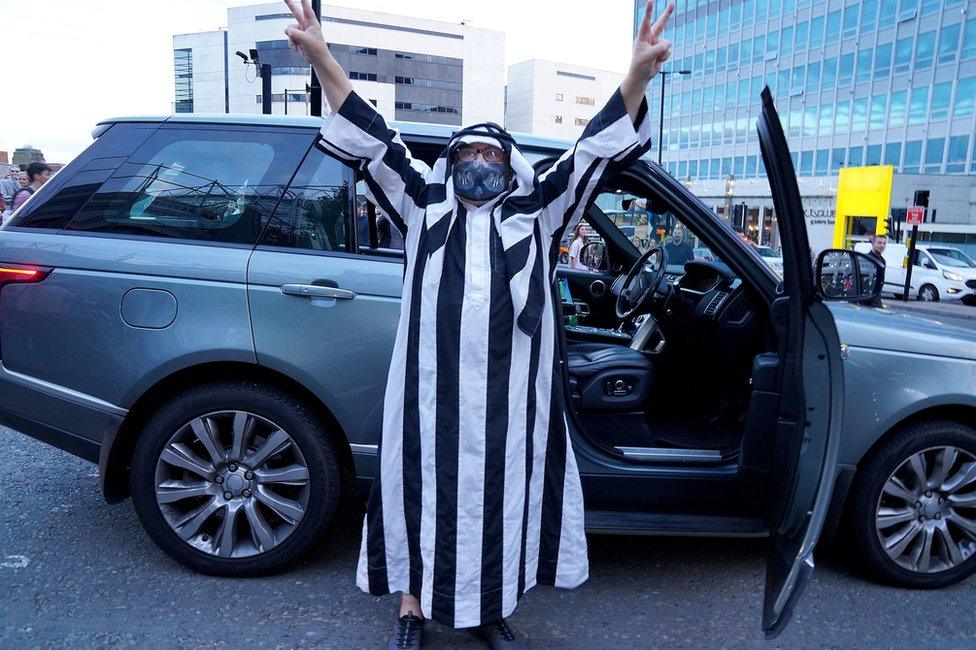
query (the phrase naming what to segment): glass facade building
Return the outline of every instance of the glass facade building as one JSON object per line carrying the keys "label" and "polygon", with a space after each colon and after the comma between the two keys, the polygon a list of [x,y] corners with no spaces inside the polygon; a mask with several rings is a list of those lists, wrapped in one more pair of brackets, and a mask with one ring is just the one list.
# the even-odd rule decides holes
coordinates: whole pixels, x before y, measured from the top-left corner
{"label": "glass facade building", "polygon": [[[889,164],[902,174],[976,174],[976,0],[679,0],[665,36],[674,42],[673,54],[665,70],[692,70],[691,75],[668,74],[664,113],[664,165],[681,181],[762,178],[764,174],[756,133],[761,91],[767,84],[773,92],[799,177],[835,176],[842,166]],[[659,111],[661,81],[655,78],[649,90],[651,111]],[[643,16],[644,1],[635,0],[634,32]],[[667,3],[661,0],[655,10],[660,12]]]}

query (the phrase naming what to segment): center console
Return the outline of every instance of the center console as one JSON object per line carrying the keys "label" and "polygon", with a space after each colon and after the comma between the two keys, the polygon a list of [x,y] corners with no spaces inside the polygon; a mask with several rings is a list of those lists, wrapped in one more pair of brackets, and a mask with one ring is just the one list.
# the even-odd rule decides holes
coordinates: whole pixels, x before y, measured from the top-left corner
{"label": "center console", "polygon": [[558,281],[562,304],[566,336],[568,340],[590,341],[597,342],[610,342],[624,345],[628,345],[633,337],[629,334],[614,329],[594,327],[580,324],[581,320],[589,314],[589,307],[587,303],[575,300],[571,293],[567,278],[562,278]]}

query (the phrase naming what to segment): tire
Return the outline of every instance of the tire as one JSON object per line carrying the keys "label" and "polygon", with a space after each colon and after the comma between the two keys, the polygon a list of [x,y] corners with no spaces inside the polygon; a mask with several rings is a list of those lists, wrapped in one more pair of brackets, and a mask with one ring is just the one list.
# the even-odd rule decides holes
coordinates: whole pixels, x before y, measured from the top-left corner
{"label": "tire", "polygon": [[[341,492],[340,469],[333,443],[323,425],[308,406],[288,392],[250,380],[213,382],[189,388],[173,396],[148,422],[135,446],[131,468],[131,488],[135,509],[149,537],[172,558],[193,570],[212,575],[238,577],[265,575],[284,568],[315,547],[335,515]],[[235,430],[246,432],[240,453],[235,453]],[[200,430],[214,435],[197,435]]]}
{"label": "tire", "polygon": [[[874,451],[859,470],[852,487],[847,526],[859,564],[875,579],[894,586],[913,588],[939,588],[958,583],[976,572],[976,520],[976,498],[970,495],[976,488],[976,473],[951,495],[942,488],[976,467],[976,430],[953,421],[936,420],[920,422],[907,426]],[[938,477],[943,460],[951,457],[938,450],[952,448],[958,452],[947,470],[947,478],[938,481],[939,487],[928,492],[915,483],[911,461],[918,453],[929,481]],[[931,539],[928,565],[913,561],[913,553],[924,546],[929,535]],[[917,503],[911,505],[906,498],[895,496],[899,488],[889,481],[894,476]],[[954,560],[946,542],[941,526],[954,538],[957,553]],[[915,530],[903,551],[897,544]],[[969,533],[957,523],[964,516]],[[878,517],[882,514],[888,519],[879,526]],[[944,495],[946,505],[939,505],[938,498]],[[960,505],[963,495],[967,500],[966,505]],[[886,542],[892,553],[885,550]],[[895,492],[882,491],[887,487]]]}
{"label": "tire", "polygon": [[940,298],[938,290],[936,287],[930,284],[926,284],[921,287],[919,291],[918,298],[920,301],[933,302],[938,302]]}

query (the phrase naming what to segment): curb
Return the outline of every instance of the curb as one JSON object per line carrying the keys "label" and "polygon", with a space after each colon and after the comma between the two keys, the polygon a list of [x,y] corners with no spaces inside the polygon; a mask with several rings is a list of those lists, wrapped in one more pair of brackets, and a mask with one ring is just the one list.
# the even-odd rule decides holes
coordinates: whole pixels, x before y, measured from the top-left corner
{"label": "curb", "polygon": [[921,316],[942,317],[954,319],[976,320],[976,308],[972,308],[972,313],[958,312],[949,310],[911,307],[903,304],[898,301],[884,302],[887,307],[893,310]]}

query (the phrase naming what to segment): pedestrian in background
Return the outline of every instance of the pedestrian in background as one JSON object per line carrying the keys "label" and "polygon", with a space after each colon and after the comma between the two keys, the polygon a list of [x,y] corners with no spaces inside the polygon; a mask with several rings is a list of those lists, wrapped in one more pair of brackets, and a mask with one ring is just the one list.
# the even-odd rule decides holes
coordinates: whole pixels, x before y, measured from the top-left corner
{"label": "pedestrian in background", "polygon": [[45,184],[51,177],[53,173],[52,168],[43,163],[37,162],[33,162],[29,164],[26,172],[28,181],[28,185],[20,189],[15,195],[12,203],[11,210],[16,211],[25,201]]}
{"label": "pedestrian in background", "polygon": [[583,264],[580,257],[582,248],[586,242],[587,228],[585,224],[579,224],[576,229],[575,233],[575,237],[569,249],[569,266],[574,269],[583,269],[590,270],[587,266]]}
{"label": "pedestrian in background", "polygon": [[12,206],[14,197],[22,188],[20,180],[20,170],[18,166],[12,166],[7,172],[2,180],[0,178],[0,197],[4,201],[5,208],[2,212],[4,220],[12,211]]}
{"label": "pedestrian in background", "polygon": [[[886,261],[883,255],[887,244],[887,238],[885,235],[875,234],[870,239],[872,250],[866,255],[879,265],[879,273],[881,277],[881,284],[883,289],[886,269]],[[879,295],[867,304],[876,307],[885,307]]]}

